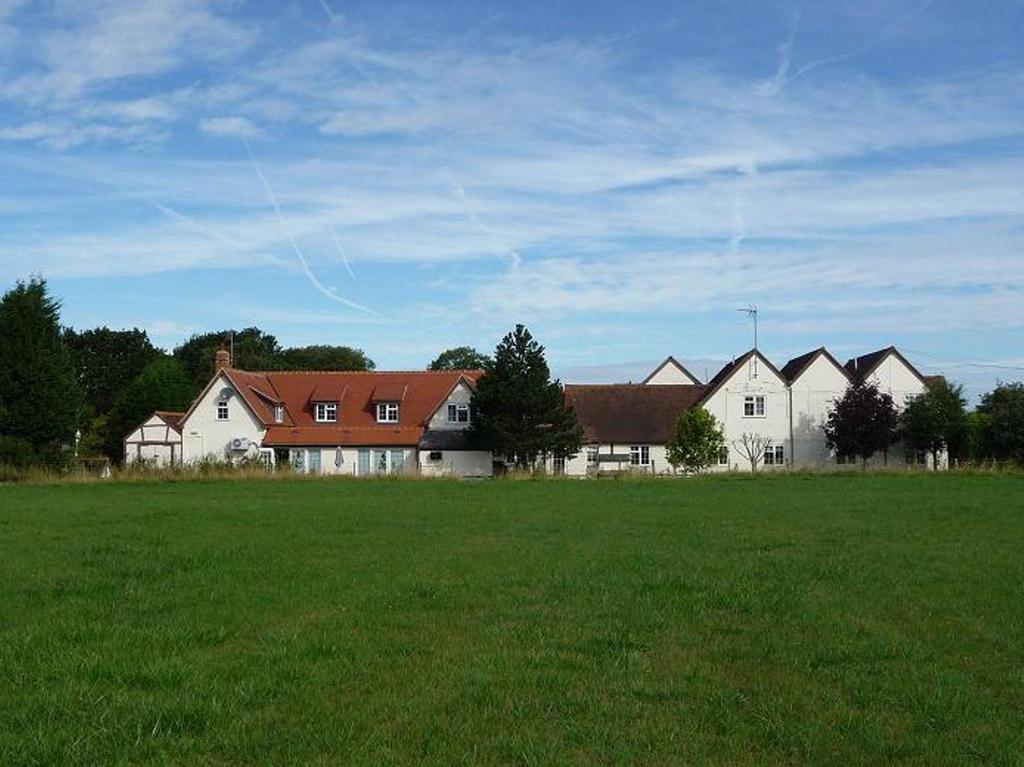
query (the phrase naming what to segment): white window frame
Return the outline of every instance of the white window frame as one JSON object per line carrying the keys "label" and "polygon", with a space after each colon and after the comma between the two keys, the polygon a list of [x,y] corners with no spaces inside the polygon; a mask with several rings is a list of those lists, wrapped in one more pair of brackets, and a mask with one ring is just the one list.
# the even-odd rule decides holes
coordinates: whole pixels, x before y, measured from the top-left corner
{"label": "white window frame", "polygon": [[770,445],[764,449],[763,464],[766,466],[780,466],[785,465],[785,453],[783,445]]}
{"label": "white window frame", "polygon": [[376,419],[378,423],[399,423],[399,402],[378,402],[376,406]]}
{"label": "white window frame", "polygon": [[566,476],[566,466],[567,462],[565,457],[556,457],[558,456],[552,458],[552,474],[556,476]]}
{"label": "white window frame", "polygon": [[216,419],[219,421],[225,421],[229,420],[230,411],[229,410],[229,404],[227,400],[219,400],[216,405]]}
{"label": "white window frame", "polygon": [[648,466],[651,464],[650,457],[650,445],[630,445],[630,465],[635,466]]}
{"label": "white window frame", "polygon": [[766,399],[765,395],[745,395],[743,405],[743,417],[748,418],[761,418],[766,417]]}
{"label": "white window frame", "polygon": [[449,403],[447,407],[447,419],[448,423],[471,423],[471,418],[470,407],[468,403]]}
{"label": "white window frame", "polygon": [[283,423],[284,406],[280,404],[274,404],[274,417],[275,423]]}
{"label": "white window frame", "polygon": [[588,445],[586,448],[586,459],[587,465],[597,465],[599,462],[599,451],[600,449],[598,445]]}
{"label": "white window frame", "polygon": [[338,407],[336,402],[316,402],[314,405],[314,420],[318,423],[333,423],[337,422],[337,409]]}

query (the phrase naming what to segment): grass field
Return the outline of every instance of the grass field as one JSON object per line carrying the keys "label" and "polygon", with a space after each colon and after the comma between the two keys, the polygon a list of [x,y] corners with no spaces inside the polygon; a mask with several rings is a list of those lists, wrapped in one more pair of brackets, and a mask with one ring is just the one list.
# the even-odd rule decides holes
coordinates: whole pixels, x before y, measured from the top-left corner
{"label": "grass field", "polygon": [[0,487],[0,764],[643,764],[1021,764],[1024,760],[1024,480],[1019,476],[847,476],[669,481],[419,482],[310,481],[110,484]]}

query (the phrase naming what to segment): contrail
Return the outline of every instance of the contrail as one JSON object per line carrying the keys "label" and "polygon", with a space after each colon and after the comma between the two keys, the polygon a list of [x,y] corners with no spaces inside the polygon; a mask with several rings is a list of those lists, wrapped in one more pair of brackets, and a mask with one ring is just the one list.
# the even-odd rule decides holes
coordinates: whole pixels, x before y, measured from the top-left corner
{"label": "contrail", "polygon": [[778,89],[803,75],[819,67],[830,64],[839,63],[860,55],[880,44],[889,31],[925,11],[933,5],[936,0],[927,0],[924,4],[898,17],[881,28],[876,35],[861,45],[847,52],[824,58],[811,62],[798,69],[794,74],[777,83]]}
{"label": "contrail", "polygon": [[308,263],[286,223],[270,184],[252,152],[247,139],[243,135],[242,140],[250,160],[263,185],[268,198],[276,214],[280,224],[284,228],[291,246],[311,284],[321,293],[332,300],[379,317],[378,312],[338,295],[321,283],[309,267]]}
{"label": "contrail", "polygon": [[464,188],[449,167],[448,174],[453,186],[463,206],[465,213],[478,231],[490,239],[495,241],[510,259],[513,270],[518,269],[522,262],[522,256],[509,245],[507,241],[497,232],[484,225],[471,206]]}
{"label": "contrail", "polygon": [[350,276],[354,279],[356,278],[346,252],[342,246],[334,227],[333,223],[329,222],[328,225],[337,249],[342,258],[343,263]]}
{"label": "contrail", "polygon": [[773,91],[779,90],[786,81],[792,58],[792,52],[795,42],[801,18],[799,10],[793,16],[787,38],[779,47],[780,61],[775,76],[773,77],[771,86]]}
{"label": "contrail", "polygon": [[337,20],[326,0],[319,0],[319,3],[322,8],[332,24]]}

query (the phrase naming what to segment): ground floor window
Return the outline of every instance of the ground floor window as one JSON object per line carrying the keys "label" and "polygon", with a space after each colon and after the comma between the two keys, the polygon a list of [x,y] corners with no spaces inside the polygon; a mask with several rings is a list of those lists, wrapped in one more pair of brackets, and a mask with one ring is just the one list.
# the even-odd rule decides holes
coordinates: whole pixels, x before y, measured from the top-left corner
{"label": "ground floor window", "polygon": [[566,459],[563,457],[554,457],[552,463],[552,470],[554,475],[565,475],[566,471]]}
{"label": "ground floor window", "polygon": [[358,451],[358,459],[357,472],[359,476],[364,476],[380,474],[399,473],[405,469],[405,451],[401,449],[363,448]]}
{"label": "ground floor window", "polygon": [[586,447],[586,459],[588,465],[596,465],[598,462],[599,450],[599,446],[595,445],[591,445]]}
{"label": "ground floor window", "polygon": [[918,451],[907,449],[904,458],[907,465],[927,466],[927,452],[922,450],[916,450]]}
{"label": "ground floor window", "polygon": [[634,445],[630,447],[630,464],[637,466],[646,466],[650,465],[650,447],[647,445]]}
{"label": "ground floor window", "polygon": [[763,461],[764,465],[784,465],[785,461],[784,456],[784,447],[780,445],[766,447]]}
{"label": "ground floor window", "polygon": [[292,448],[290,451],[290,463],[293,471],[297,473],[320,474],[322,466],[321,459],[321,449]]}
{"label": "ground floor window", "polygon": [[719,465],[729,465],[729,449],[726,445],[719,448],[718,454],[717,461]]}

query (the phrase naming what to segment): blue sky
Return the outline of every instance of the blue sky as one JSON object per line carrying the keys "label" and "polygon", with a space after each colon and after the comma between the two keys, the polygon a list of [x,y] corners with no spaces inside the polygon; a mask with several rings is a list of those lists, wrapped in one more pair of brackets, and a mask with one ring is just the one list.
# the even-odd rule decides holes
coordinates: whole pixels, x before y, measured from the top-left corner
{"label": "blue sky", "polygon": [[795,2],[414,2],[156,0],[140,3],[0,0],[0,285],[41,272],[64,302],[64,320],[75,326],[143,327],[164,347],[203,329],[258,324],[287,344],[342,343],[362,347],[384,368],[419,367],[447,346],[468,343],[488,350],[516,322],[525,322],[546,345],[554,369],[574,381],[636,378],[668,353],[693,362],[697,373],[750,347],[750,324],[736,308],[758,303],[762,349],[778,362],[824,343],[841,359],[895,342],[923,368],[965,382],[972,392],[1024,374],[1024,4],[1010,0]]}

